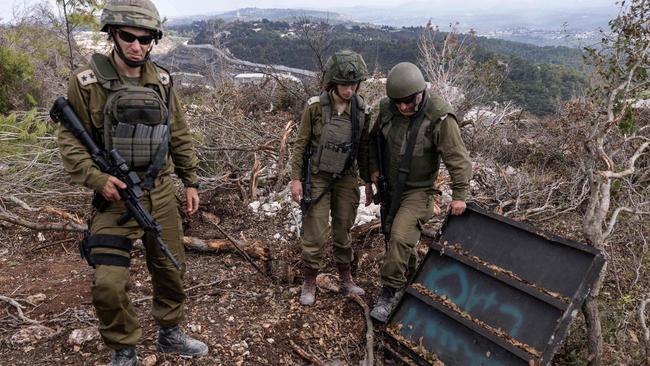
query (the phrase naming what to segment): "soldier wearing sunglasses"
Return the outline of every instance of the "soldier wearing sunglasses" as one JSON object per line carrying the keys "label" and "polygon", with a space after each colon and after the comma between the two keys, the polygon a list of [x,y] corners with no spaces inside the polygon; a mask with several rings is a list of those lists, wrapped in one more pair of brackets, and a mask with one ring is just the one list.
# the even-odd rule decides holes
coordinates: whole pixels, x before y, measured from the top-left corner
{"label": "soldier wearing sunglasses", "polygon": [[107,0],[101,18],[101,31],[107,33],[114,47],[109,55],[93,54],[89,64],[75,71],[69,81],[68,98],[70,104],[97,144],[106,150],[116,149],[134,172],[140,176],[145,193],[141,202],[162,227],[161,237],[183,269],[178,271],[163,254],[152,238],[145,234],[133,218],[118,225],[118,220],[126,210],[118,190],[126,187],[125,183],[100,171],[82,144],[65,127],[60,130],[58,140],[64,165],[74,183],[81,184],[95,191],[96,198],[88,233],[81,247],[88,261],[95,269],[91,290],[93,303],[99,322],[99,330],[104,343],[114,351],[109,366],[137,365],[136,347],[143,333],[136,312],[128,297],[130,256],[133,240],[141,238],[145,247],[145,258],[153,286],[152,315],[159,327],[157,347],[159,351],[177,353],[188,357],[208,354],[208,346],[184,333],[178,328],[183,315],[185,296],[182,280],[185,269],[181,219],[171,174],[175,173],[185,186],[186,214],[195,214],[199,205],[197,164],[190,133],[172,85],[169,73],[149,59],[152,48],[162,37],[161,19],[155,6],[150,0]]}
{"label": "soldier wearing sunglasses", "polygon": [[[383,163],[383,172],[388,183],[387,201],[381,205],[388,205],[384,232],[387,242],[387,249],[380,272],[382,288],[379,298],[371,313],[374,318],[385,322],[407,282],[407,273],[414,273],[417,262],[416,245],[420,238],[422,225],[440,212],[437,202],[439,197],[436,185],[440,161],[443,161],[451,177],[452,199],[447,210],[454,215],[461,215],[466,207],[465,201],[471,176],[471,163],[460,134],[456,118],[450,105],[437,95],[426,90],[427,85],[419,68],[411,63],[405,62],[395,65],[388,74],[386,86],[387,98],[382,99],[370,141],[369,170],[373,184],[377,185],[379,174],[379,161]],[[366,184],[366,206],[372,202],[373,192],[371,185]]]}

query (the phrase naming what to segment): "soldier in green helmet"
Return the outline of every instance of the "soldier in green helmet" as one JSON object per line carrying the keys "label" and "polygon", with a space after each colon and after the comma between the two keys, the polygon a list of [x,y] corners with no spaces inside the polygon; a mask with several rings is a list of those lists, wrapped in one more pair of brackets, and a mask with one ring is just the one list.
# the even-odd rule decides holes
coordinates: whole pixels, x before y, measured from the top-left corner
{"label": "soldier in green helmet", "polygon": [[[290,187],[293,200],[297,202],[305,199],[302,180],[308,173],[312,186],[311,203],[303,214],[302,258],[304,280],[300,296],[301,305],[310,305],[314,304],[316,291],[315,278],[322,264],[323,250],[328,237],[329,219],[331,214],[333,256],[338,268],[342,294],[352,293],[361,295],[365,292],[352,281],[351,264],[354,254],[351,245],[350,229],[354,223],[360,198],[358,178],[358,165],[366,166],[368,154],[368,125],[370,121],[369,110],[364,101],[357,93],[361,82],[367,79],[367,67],[360,54],[347,50],[335,53],[327,62],[324,77],[324,90],[320,95],[310,98],[303,114],[298,137],[294,145]],[[312,171],[305,171],[304,151],[312,152],[307,158]],[[364,173],[363,180],[368,181],[369,177]]]}
{"label": "soldier in green helmet", "polygon": [[190,337],[179,329],[185,298],[182,280],[185,269],[181,219],[171,174],[175,173],[185,186],[186,214],[194,214],[199,206],[197,166],[198,160],[193,149],[191,136],[168,72],[148,59],[150,51],[162,36],[161,19],[154,4],[148,0],[108,0],[101,16],[101,30],[109,34],[114,49],[108,55],[94,54],[89,64],[75,71],[69,82],[68,101],[97,144],[108,151],[114,148],[124,157],[130,169],[140,176],[145,194],[140,200],[162,227],[161,237],[173,255],[181,264],[182,271],[177,270],[165,256],[149,235],[145,235],[133,218],[120,226],[117,221],[126,211],[118,190],[126,187],[124,182],[100,170],[82,144],[65,127],[60,130],[58,140],[63,163],[73,182],[93,189],[103,205],[96,205],[89,226],[89,235],[85,238],[81,248],[89,262],[95,269],[91,291],[93,304],[99,320],[99,330],[103,340],[113,351],[110,366],[137,365],[136,347],[142,334],[135,310],[128,297],[130,253],[134,239],[142,238],[145,249],[145,256],[153,287],[152,314],[159,327],[158,350],[189,356],[205,355],[208,351],[206,344]]}
{"label": "soldier in green helmet", "polygon": [[[407,274],[415,271],[417,260],[416,246],[420,238],[422,225],[440,211],[436,203],[437,192],[435,185],[441,159],[451,176],[452,200],[447,210],[454,215],[461,215],[467,207],[465,203],[472,171],[468,153],[461,138],[459,127],[451,106],[439,96],[426,90],[427,85],[419,68],[411,63],[403,62],[394,66],[388,74],[386,86],[387,97],[380,101],[379,112],[372,130],[369,157],[369,170],[373,184],[378,184],[380,160],[388,183],[387,202],[381,202],[388,207],[385,223],[387,249],[380,272],[382,287],[378,300],[371,313],[375,319],[386,321],[407,282]],[[366,184],[367,205],[372,202],[373,192],[371,185]]]}

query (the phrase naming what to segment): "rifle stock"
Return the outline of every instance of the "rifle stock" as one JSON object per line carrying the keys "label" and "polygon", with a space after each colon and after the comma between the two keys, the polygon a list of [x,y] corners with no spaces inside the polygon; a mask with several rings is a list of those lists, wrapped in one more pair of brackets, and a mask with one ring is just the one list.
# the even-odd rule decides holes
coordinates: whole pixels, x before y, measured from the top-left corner
{"label": "rifle stock", "polygon": [[[50,111],[50,117],[56,123],[60,123],[74,135],[87,149],[92,159],[102,172],[112,175],[126,184],[127,188],[118,190],[127,210],[124,215],[119,218],[117,224],[122,226],[132,217],[144,231],[154,236],[156,242],[161,251],[172,263],[176,269],[180,270],[181,266],[162,239],[161,234],[162,229],[149,212],[138,200],[145,194],[140,186],[140,179],[136,173],[131,171],[123,158],[117,150],[113,149],[108,153],[97,146],[68,102],[66,98],[58,97]],[[104,199],[101,195],[96,193],[92,204],[100,210],[105,209],[110,203]]]}

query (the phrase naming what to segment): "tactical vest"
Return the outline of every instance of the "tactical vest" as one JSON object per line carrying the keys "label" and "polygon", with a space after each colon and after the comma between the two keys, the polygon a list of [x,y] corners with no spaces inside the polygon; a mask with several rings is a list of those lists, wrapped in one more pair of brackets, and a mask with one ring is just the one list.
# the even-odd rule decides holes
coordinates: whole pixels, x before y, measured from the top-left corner
{"label": "tactical vest", "polygon": [[321,116],[322,130],[318,148],[312,160],[312,164],[315,168],[315,174],[320,171],[335,174],[342,174],[347,159],[353,148],[353,143],[359,144],[361,133],[365,124],[365,112],[366,108],[365,103],[361,97],[356,95],[358,108],[358,117],[359,131],[356,142],[352,142],[352,127],[350,116],[340,115],[333,115],[330,101],[330,97],[327,92],[323,92],[318,98],[321,108]]}
{"label": "tactical vest", "polygon": [[[434,185],[440,164],[436,146],[432,139],[435,130],[440,128],[440,123],[449,115],[453,115],[451,106],[438,97],[427,97],[423,106],[425,115],[417,135],[410,167],[410,171],[405,186],[410,187],[430,187]],[[384,158],[390,189],[394,189],[401,160],[405,153],[407,142],[407,133],[410,119],[401,115],[394,104],[386,97],[380,104],[380,128],[386,142],[384,150]]]}
{"label": "tactical vest", "polygon": [[114,148],[120,153],[132,170],[141,172],[146,170],[151,164],[165,136],[171,132],[168,123],[168,110],[164,99],[167,95],[165,88],[158,85],[136,86],[122,83],[117,72],[106,55],[94,54],[91,59],[90,66],[99,83],[108,93],[103,113],[103,140],[104,148],[108,151]]}

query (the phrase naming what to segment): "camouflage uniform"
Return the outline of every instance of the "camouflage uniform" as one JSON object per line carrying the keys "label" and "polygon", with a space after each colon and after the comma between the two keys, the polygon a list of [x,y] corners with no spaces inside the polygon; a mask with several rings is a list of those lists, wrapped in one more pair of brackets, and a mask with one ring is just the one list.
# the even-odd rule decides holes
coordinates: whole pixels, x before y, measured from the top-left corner
{"label": "camouflage uniform", "polygon": [[[310,159],[311,171],[306,173],[311,175],[312,185],[312,204],[307,214],[303,218],[302,254],[304,279],[300,299],[303,305],[312,305],[315,298],[315,277],[322,264],[323,251],[328,235],[330,212],[332,219],[333,256],[338,268],[341,281],[341,293],[345,294],[349,292],[361,295],[365,292],[352,281],[350,265],[354,255],[351,246],[350,230],[355,220],[360,197],[358,179],[358,162],[367,167],[369,110],[360,96],[355,95],[361,81],[366,80],[367,68],[362,56],[352,51],[341,51],[336,53],[328,60],[324,77],[326,90],[319,96],[311,98],[303,114],[300,130],[294,148],[291,177],[292,181],[292,195],[295,194],[293,185],[300,182],[303,175],[303,153],[309,144],[313,153]],[[348,100],[346,107],[341,113],[337,113],[336,102]],[[368,180],[367,169],[361,178]],[[356,119],[352,118],[354,104]],[[332,183],[331,191],[325,193]]]}
{"label": "camouflage uniform", "polygon": [[[328,236],[330,209],[332,217],[332,229],[333,255],[336,263],[350,263],[353,258],[353,251],[351,247],[350,229],[354,223],[359,200],[358,168],[356,161],[347,171],[342,174],[342,178],[337,182],[331,192],[326,194],[319,202],[310,209],[308,215],[303,220],[302,256],[304,265],[310,268],[318,270],[322,263],[323,248]],[[294,147],[291,174],[291,180],[301,180],[303,165],[302,156],[307,143],[312,144],[312,151],[318,151],[323,125],[321,107],[318,98],[313,98],[303,113],[300,129]],[[333,178],[333,174],[319,171],[315,156],[312,156],[312,199],[318,197],[325,189]],[[366,123],[361,131],[358,161],[363,162],[367,161],[368,151],[368,126],[370,119],[370,114],[365,114]],[[350,118],[350,103],[342,115],[346,118]],[[367,174],[362,179],[369,181]],[[333,98],[329,92],[329,99]]]}
{"label": "camouflage uniform", "polygon": [[[406,152],[408,128],[422,116],[422,122],[415,136],[415,142],[409,164],[409,171],[399,199],[399,207],[392,217],[385,217],[389,240],[380,273],[382,288],[379,298],[370,314],[377,320],[386,321],[392,309],[400,297],[399,290],[405,286],[408,272],[414,273],[417,263],[416,246],[420,239],[422,226],[431,219],[438,209],[436,201],[438,195],[435,184],[441,158],[451,177],[452,197],[454,201],[465,201],[472,172],[469,157],[462,140],[457,122],[450,105],[439,97],[426,91],[426,83],[420,70],[412,63],[399,63],[389,72],[386,89],[388,97],[381,100],[373,135],[382,134],[383,150],[378,152],[377,139],[371,138],[368,170],[375,175],[379,170],[378,153],[381,155],[388,184],[389,199],[395,196],[401,164]],[[382,204],[391,205],[393,201]]]}
{"label": "camouflage uniform", "polygon": [[[420,238],[422,225],[433,217],[436,207],[436,182],[440,157],[449,171],[452,181],[452,199],[465,201],[471,175],[471,165],[468,154],[461,138],[457,122],[448,104],[437,96],[427,96],[423,105],[425,116],[414,150],[411,166],[411,172],[403,190],[398,211],[387,225],[391,233],[388,248],[380,273],[382,284],[394,288],[401,288],[406,284],[406,272],[414,273],[416,263],[416,245]],[[389,99],[385,98],[380,103],[380,108],[375,125],[380,128],[387,142],[383,156],[387,158],[388,172],[387,177],[390,190],[394,189],[401,160],[400,155],[405,146],[407,129],[411,119],[400,114]],[[370,139],[370,171],[378,171],[376,139]]]}
{"label": "camouflage uniform", "polygon": [[[174,327],[181,321],[183,314],[183,304],[186,297],[182,284],[185,256],[182,241],[182,229],[179,205],[170,173],[175,173],[187,187],[197,187],[198,178],[196,171],[198,160],[193,149],[190,132],[184,118],[178,99],[174,93],[171,103],[173,113],[169,121],[170,137],[170,153],[151,190],[146,192],[141,202],[162,227],[161,237],[183,268],[182,272],[175,269],[151,238],[146,235],[132,218],[120,227],[116,220],[126,211],[123,201],[112,202],[105,211],[93,211],[90,227],[91,238],[105,241],[110,245],[91,248],[90,258],[94,261],[95,273],[92,288],[92,299],[99,321],[99,329],[104,342],[114,350],[131,349],[140,339],[142,332],[134,308],[127,295],[129,284],[129,251],[133,240],[142,238],[145,249],[146,263],[151,276],[153,286],[152,315],[160,327]],[[108,85],[124,85],[136,83],[140,86],[153,89],[165,102],[170,95],[170,75],[163,69],[145,59],[141,66],[141,74],[138,83],[114,72],[113,80],[102,79],[92,67],[85,66],[75,71],[69,81],[68,101],[91,135],[98,141],[102,141],[107,98],[112,92]],[[67,129],[62,128],[57,137],[64,166],[74,183],[83,185],[97,192],[101,192],[109,176],[99,170],[82,144]],[[161,37],[160,20],[154,6],[147,0],[119,0],[109,2],[102,16],[103,31],[108,31],[108,25],[125,25],[149,30]],[[117,70],[113,52],[108,58],[97,54],[106,61],[104,69]],[[130,364],[137,361],[134,351],[126,363],[115,362],[115,356],[112,364]],[[125,11],[133,12],[134,7],[145,15],[135,13],[131,16],[124,16]],[[119,243],[123,248],[114,247]]]}

